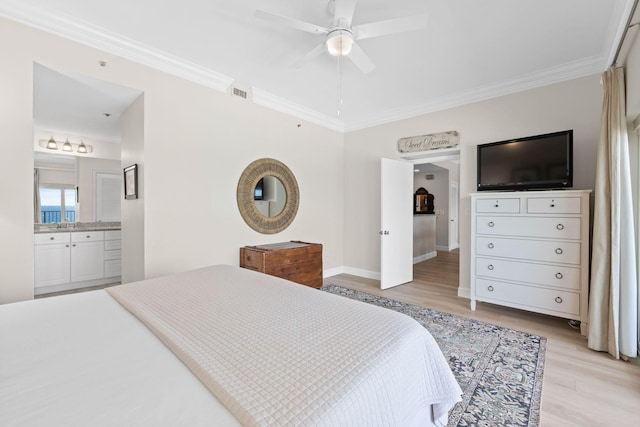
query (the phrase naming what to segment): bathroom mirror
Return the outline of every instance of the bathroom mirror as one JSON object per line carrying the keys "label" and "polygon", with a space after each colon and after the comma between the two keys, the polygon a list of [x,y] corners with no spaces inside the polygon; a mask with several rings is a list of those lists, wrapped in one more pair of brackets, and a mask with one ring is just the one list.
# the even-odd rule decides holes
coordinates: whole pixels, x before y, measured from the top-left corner
{"label": "bathroom mirror", "polygon": [[267,158],[263,158],[253,162],[246,167],[239,180],[237,190],[237,201],[239,210],[245,222],[253,229],[264,234],[274,234],[286,229],[293,220],[297,212],[299,203],[299,190],[295,177],[288,167],[278,160]]}

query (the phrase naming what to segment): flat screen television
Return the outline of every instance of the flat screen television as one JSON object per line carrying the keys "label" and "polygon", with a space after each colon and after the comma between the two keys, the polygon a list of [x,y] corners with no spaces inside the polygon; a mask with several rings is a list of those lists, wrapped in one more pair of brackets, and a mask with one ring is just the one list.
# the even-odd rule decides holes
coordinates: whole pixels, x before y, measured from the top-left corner
{"label": "flat screen television", "polygon": [[263,200],[263,184],[264,180],[265,179],[261,178],[256,185],[256,186],[254,190],[254,200]]}
{"label": "flat screen television", "polygon": [[559,132],[479,145],[477,147],[477,191],[533,190],[538,189],[570,188],[573,184],[573,130]]}

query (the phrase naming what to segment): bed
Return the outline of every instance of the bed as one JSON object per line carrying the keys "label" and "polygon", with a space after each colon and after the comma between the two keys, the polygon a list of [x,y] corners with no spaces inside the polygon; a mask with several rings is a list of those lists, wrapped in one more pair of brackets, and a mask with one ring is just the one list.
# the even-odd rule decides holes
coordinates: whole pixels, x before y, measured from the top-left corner
{"label": "bed", "polygon": [[412,426],[445,425],[449,409],[460,399],[461,391],[434,339],[413,319],[392,311],[333,295],[270,276],[232,266],[219,265],[95,291],[0,306],[0,426],[274,426],[287,425]]}

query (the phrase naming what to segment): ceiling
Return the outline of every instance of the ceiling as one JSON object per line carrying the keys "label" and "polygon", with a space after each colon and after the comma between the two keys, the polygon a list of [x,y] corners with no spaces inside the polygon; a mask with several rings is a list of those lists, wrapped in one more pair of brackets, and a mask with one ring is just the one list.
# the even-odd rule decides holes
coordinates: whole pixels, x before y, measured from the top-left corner
{"label": "ceiling", "polygon": [[142,92],[82,75],[52,69],[36,63],[34,67],[34,128],[49,133],[53,133],[57,139],[64,135],[68,137],[73,135],[103,142],[119,143],[121,136],[121,115]]}
{"label": "ceiling", "polygon": [[[340,131],[354,130],[604,71],[612,62],[635,0],[393,0],[358,0],[352,25],[419,14],[428,14],[428,28],[421,30],[363,40],[358,43],[377,67],[365,75],[347,58],[340,61],[340,73],[337,58],[324,54],[295,69],[288,65],[321,43],[324,37],[274,25],[254,17],[257,8],[330,28],[332,21],[327,0],[181,0],[111,0],[107,2],[89,2],[85,0],[0,0],[0,15],[67,37],[227,92],[232,83],[251,90],[252,101]],[[338,116],[339,97],[343,102]]]}

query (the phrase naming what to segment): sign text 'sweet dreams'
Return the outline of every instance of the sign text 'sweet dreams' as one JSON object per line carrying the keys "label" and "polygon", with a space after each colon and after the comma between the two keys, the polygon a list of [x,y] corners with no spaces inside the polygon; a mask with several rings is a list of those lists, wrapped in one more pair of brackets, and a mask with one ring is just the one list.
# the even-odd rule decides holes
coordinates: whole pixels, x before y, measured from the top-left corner
{"label": "sign text 'sweet dreams'", "polygon": [[458,131],[445,132],[425,135],[402,138],[398,140],[398,151],[402,153],[425,151],[457,147],[460,139]]}

